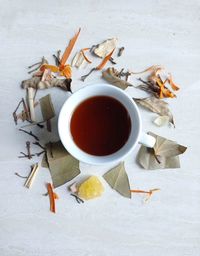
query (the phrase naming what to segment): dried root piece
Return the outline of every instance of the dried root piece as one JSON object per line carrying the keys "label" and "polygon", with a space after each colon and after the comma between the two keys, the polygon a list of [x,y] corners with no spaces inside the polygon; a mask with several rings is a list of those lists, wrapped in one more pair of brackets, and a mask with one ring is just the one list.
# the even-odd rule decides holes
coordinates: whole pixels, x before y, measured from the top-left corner
{"label": "dried root piece", "polygon": [[26,188],[30,188],[32,184],[39,169],[39,164],[36,164],[32,166],[32,169],[24,185]]}

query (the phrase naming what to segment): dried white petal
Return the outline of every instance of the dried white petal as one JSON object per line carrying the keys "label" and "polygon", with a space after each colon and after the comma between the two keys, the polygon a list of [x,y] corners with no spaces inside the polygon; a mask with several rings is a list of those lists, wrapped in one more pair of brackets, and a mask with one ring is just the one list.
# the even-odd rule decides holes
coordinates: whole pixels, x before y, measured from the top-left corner
{"label": "dried white petal", "polygon": [[116,48],[116,46],[118,39],[116,38],[111,38],[113,39],[109,39],[100,44],[94,49],[94,53],[99,57],[104,58],[115,48]]}

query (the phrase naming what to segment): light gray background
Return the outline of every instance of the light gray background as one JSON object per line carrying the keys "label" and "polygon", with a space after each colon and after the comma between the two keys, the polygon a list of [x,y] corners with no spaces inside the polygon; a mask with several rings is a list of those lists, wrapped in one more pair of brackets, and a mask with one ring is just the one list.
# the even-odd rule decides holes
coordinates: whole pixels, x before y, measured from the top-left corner
{"label": "light gray background", "polygon": [[[175,0],[161,1],[152,0],[128,1],[103,1],[99,0],[83,1],[52,1],[0,0],[0,57],[1,61],[0,92],[0,134],[1,138],[0,155],[0,256],[48,256],[52,255],[89,256],[127,256],[131,255],[142,256],[174,256],[200,256],[200,184],[200,152],[199,147],[200,125],[200,43],[200,1]],[[26,67],[35,62],[43,55],[52,61],[51,54],[58,49],[63,49],[80,26],[82,30],[75,50],[95,44],[109,37],[118,36],[120,45],[126,48],[123,57],[118,59],[118,68],[124,67],[133,70],[141,70],[153,64],[163,64],[172,72],[181,88],[177,98],[169,101],[176,120],[176,129],[166,127],[158,128],[152,124],[153,114],[141,109],[144,131],[152,131],[175,140],[188,147],[187,152],[181,156],[181,170],[144,171],[135,162],[136,151],[126,159],[126,167],[132,188],[139,189],[161,188],[161,192],[154,195],[148,204],[142,204],[143,196],[134,194],[131,200],[123,198],[105,184],[106,192],[102,198],[78,205],[66,190],[66,185],[56,189],[61,198],[57,202],[57,215],[52,214],[49,210],[49,199],[41,195],[46,191],[44,184],[51,180],[47,169],[40,170],[31,190],[23,188],[23,180],[13,174],[17,171],[25,176],[29,171],[30,165],[36,161],[21,160],[17,158],[19,152],[25,150],[25,141],[30,138],[18,131],[12,120],[12,112],[20,99],[25,93],[20,87],[20,81],[28,77]],[[65,92],[58,89],[52,89],[38,93],[38,97],[51,93],[57,114],[67,96]],[[81,164],[82,175],[89,174],[102,175],[109,167],[93,167]],[[81,75],[87,73],[90,67],[85,70],[73,72],[73,92],[84,84],[79,80]],[[34,128],[34,132],[43,137],[42,141],[57,139],[56,122],[55,118],[53,134],[49,134]],[[88,77],[87,83],[100,82],[100,71]],[[143,96],[144,94],[134,89],[127,89],[132,96]]]}

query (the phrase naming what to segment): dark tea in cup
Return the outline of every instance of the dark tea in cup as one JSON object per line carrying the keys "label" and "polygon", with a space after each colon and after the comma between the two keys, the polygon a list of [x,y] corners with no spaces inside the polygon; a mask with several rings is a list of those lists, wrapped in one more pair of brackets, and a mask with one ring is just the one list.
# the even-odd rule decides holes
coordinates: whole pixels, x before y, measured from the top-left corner
{"label": "dark tea in cup", "polygon": [[100,156],[104,156],[112,154],[116,152],[125,145],[129,137],[132,128],[130,116],[127,110],[121,102],[116,99],[109,96],[94,96],[87,99],[82,102],[77,106],[72,114],[70,125],[71,134],[76,145],[82,150],[87,153],[91,155]]}

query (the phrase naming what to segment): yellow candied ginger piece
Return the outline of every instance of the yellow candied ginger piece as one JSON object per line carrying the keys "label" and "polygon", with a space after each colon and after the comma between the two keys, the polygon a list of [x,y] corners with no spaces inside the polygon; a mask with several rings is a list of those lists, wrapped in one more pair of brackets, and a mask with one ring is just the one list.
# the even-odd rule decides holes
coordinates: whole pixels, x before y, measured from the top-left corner
{"label": "yellow candied ginger piece", "polygon": [[104,188],[102,184],[99,179],[95,176],[92,176],[86,180],[81,184],[80,185],[78,189],[78,196],[86,200],[92,199],[97,197],[101,196],[104,191]]}

